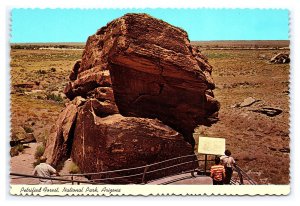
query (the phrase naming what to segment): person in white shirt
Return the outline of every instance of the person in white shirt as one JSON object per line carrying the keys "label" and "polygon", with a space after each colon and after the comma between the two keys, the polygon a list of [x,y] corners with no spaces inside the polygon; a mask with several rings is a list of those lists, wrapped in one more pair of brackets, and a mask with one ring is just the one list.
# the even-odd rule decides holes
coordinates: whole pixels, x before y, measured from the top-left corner
{"label": "person in white shirt", "polygon": [[[47,158],[43,156],[41,157],[40,158],[40,164],[35,167],[33,173],[34,176],[45,177],[51,178],[50,177],[52,176],[50,175],[57,174],[55,175],[59,176],[59,174],[53,167],[46,163]],[[52,180],[48,179],[39,179],[41,185],[42,184],[52,184]]]}
{"label": "person in white shirt", "polygon": [[225,173],[226,175],[224,180],[224,184],[230,184],[230,182],[232,175],[233,171],[233,167],[235,167],[235,161],[233,157],[231,157],[231,153],[230,150],[227,149],[225,152],[225,155],[221,156],[220,158],[225,168]]}

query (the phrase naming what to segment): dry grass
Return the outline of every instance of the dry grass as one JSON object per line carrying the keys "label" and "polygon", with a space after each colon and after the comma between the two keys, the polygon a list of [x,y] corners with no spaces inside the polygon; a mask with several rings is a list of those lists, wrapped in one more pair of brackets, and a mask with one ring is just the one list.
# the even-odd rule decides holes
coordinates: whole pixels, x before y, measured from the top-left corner
{"label": "dry grass", "polygon": [[80,170],[78,166],[73,162],[70,163],[72,164],[70,164],[68,169],[70,174],[76,174],[80,173]]}
{"label": "dry grass", "polygon": [[[220,121],[211,127],[202,127],[198,128],[198,132],[205,136],[226,137],[226,147],[230,149],[234,157],[238,160],[238,164],[250,174],[260,184],[289,184],[289,153],[280,152],[281,148],[289,148],[289,97],[286,91],[289,90],[289,64],[270,64],[268,61],[272,56],[281,51],[277,50],[213,50],[209,49],[201,52],[209,57],[209,62],[214,66],[213,77],[216,84],[215,95],[217,99],[221,102],[221,109],[219,113]],[[283,109],[283,113],[275,117],[271,117],[250,111],[252,108],[265,106],[276,107]],[[261,101],[248,108],[233,108],[232,106],[243,101],[246,97],[253,97]]]}
{"label": "dry grass", "polygon": [[[64,107],[64,101],[59,97],[51,95],[52,90],[62,92],[64,87],[68,80],[68,76],[75,60],[80,59],[82,51],[66,50],[62,51],[58,50],[38,50],[16,49],[11,49],[11,83],[12,87],[11,102],[11,127],[13,131],[17,126],[32,125],[31,128],[38,141],[43,141],[48,135],[52,126],[55,122],[58,115]],[[40,90],[44,93],[29,94],[32,89],[22,88],[13,88],[13,85],[27,82],[38,82],[38,83],[33,90]]]}

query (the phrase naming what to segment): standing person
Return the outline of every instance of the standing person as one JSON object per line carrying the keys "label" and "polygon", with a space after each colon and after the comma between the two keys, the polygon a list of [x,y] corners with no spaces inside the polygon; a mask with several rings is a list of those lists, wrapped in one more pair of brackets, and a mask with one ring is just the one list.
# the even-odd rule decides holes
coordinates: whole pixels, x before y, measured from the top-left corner
{"label": "standing person", "polygon": [[[41,156],[40,159],[40,164],[36,166],[33,172],[33,175],[36,176],[42,177],[46,177],[50,178],[52,174],[57,174],[55,175],[59,176],[59,174],[53,167],[46,163],[47,158],[43,156]],[[48,179],[39,179],[41,185],[42,184],[52,184],[52,180]]]}
{"label": "standing person", "polygon": [[225,177],[224,181],[224,184],[230,184],[231,179],[233,171],[233,167],[235,167],[235,161],[233,157],[231,157],[231,151],[227,149],[226,151],[225,149],[225,155],[221,156],[221,158],[220,158],[225,168],[226,179]]}
{"label": "standing person", "polygon": [[225,176],[225,171],[224,166],[219,163],[221,162],[219,157],[216,157],[215,160],[215,165],[212,166],[210,170],[210,175],[213,180],[213,185],[223,185],[223,183]]}

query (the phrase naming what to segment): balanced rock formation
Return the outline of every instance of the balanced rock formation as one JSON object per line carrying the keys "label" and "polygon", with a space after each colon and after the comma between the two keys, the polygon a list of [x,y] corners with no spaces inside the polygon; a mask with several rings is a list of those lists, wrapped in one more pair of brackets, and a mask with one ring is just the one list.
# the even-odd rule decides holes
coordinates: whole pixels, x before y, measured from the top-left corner
{"label": "balanced rock formation", "polygon": [[[195,141],[192,134],[198,125],[209,125],[216,120],[217,115],[220,105],[218,101],[214,99],[213,90],[215,86],[211,76],[212,68],[206,57],[190,44],[187,33],[181,29],[145,14],[128,14],[109,23],[88,38],[81,60],[77,60],[70,75],[70,81],[65,89],[65,94],[71,101],[65,110],[70,111],[71,107],[75,114],[69,115],[67,111],[62,113],[57,123],[55,131],[48,140],[45,154],[50,158],[49,162],[55,164],[71,155],[73,161],[78,164],[82,172],[97,172],[127,168],[144,165],[171,158],[192,154]],[[153,179],[197,167],[196,163],[191,163],[160,172],[148,174],[148,179]],[[138,182],[134,177],[130,179],[118,179],[117,183]],[[104,178],[100,175],[93,175],[92,179]],[[179,161],[195,160],[195,156],[191,158]],[[114,178],[123,174],[113,174]]]}

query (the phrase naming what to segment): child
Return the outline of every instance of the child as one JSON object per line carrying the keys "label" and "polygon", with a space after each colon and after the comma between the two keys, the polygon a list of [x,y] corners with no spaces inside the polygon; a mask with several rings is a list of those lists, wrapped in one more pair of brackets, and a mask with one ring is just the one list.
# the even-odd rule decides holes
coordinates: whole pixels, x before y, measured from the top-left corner
{"label": "child", "polygon": [[210,172],[211,174],[210,175],[213,180],[213,185],[223,185],[223,181],[225,177],[225,170],[224,166],[220,164],[220,159],[221,158],[217,157],[215,159],[215,165],[212,166]]}

